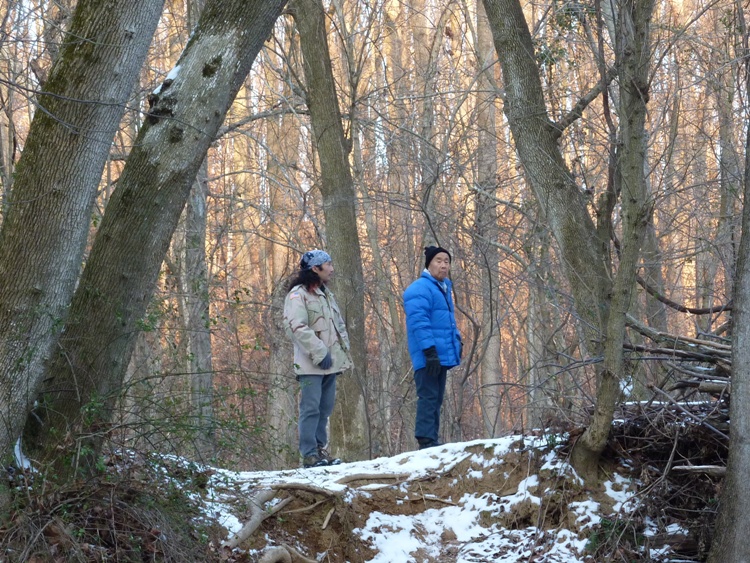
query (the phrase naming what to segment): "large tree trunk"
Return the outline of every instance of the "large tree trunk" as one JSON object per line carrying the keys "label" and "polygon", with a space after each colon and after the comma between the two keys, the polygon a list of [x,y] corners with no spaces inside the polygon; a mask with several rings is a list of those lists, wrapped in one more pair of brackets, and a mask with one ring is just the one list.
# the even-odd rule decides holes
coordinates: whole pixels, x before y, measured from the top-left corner
{"label": "large tree trunk", "polygon": [[337,301],[341,307],[350,338],[355,369],[339,379],[337,391],[338,396],[332,422],[332,447],[349,459],[360,459],[365,455],[368,442],[363,391],[366,374],[366,358],[364,316],[364,282],[356,216],[356,197],[348,159],[349,148],[343,129],[327,40],[325,12],[321,0],[297,0],[291,5],[299,33],[307,85],[306,94],[314,135],[314,143],[320,163],[321,189],[326,222],[326,243],[338,272],[336,286]]}
{"label": "large tree trunk", "polygon": [[[80,434],[81,408],[96,398],[98,407],[86,420],[89,433],[106,431],[133,347],[138,326],[153,293],[162,262],[199,167],[229,108],[285,4],[285,0],[212,0],[206,4],[197,27],[171,75],[152,97],[153,104],[109,203],[73,302],[60,353],[50,365],[44,400],[49,424],[63,437],[69,430],[74,437]],[[51,458],[56,454],[51,432],[41,432],[39,444]],[[101,444],[101,434],[93,434],[90,451],[97,452]]]}
{"label": "large tree trunk", "polygon": [[[747,485],[750,479],[750,414],[747,407],[750,403],[750,309],[750,205],[746,204],[743,211],[742,232],[736,274],[732,323],[732,392],[730,406],[731,427],[727,471],[721,495],[719,516],[715,528],[716,533],[708,559],[708,563],[743,563],[750,560],[750,543],[746,539],[747,531],[750,527],[750,489]],[[745,148],[746,154],[744,188],[745,202],[750,200],[750,133]]]}
{"label": "large tree trunk", "polygon": [[[715,536],[708,559],[708,563],[743,563],[750,560],[750,544],[745,537],[750,526],[750,489],[747,485],[750,480],[750,413],[747,407],[750,403],[750,309],[750,205],[745,205],[743,212],[742,231],[736,275],[732,323],[732,390],[730,406],[731,427],[727,471],[721,494],[719,515],[715,527]],[[746,201],[750,201],[750,135],[747,135],[744,196]]]}
{"label": "large tree trunk", "polygon": [[112,140],[145,57],[161,11],[162,1],[136,0],[129,2],[82,0],[78,5],[67,39],[38,99],[39,106],[15,174],[14,189],[7,202],[7,212],[0,235],[0,409],[3,418],[0,427],[0,453],[7,454],[19,436],[42,379],[44,361],[50,355],[61,328],[78,279],[90,226],[91,210]]}
{"label": "large tree trunk", "polygon": [[595,226],[587,211],[585,200],[568,169],[557,143],[560,133],[548,118],[531,36],[520,3],[516,0],[483,0],[501,65],[506,96],[504,107],[519,156],[532,189],[559,247],[567,278],[570,284],[585,340],[582,344],[589,354],[596,356],[601,354],[601,337],[608,316],[609,272],[605,266],[607,249],[599,244]]}

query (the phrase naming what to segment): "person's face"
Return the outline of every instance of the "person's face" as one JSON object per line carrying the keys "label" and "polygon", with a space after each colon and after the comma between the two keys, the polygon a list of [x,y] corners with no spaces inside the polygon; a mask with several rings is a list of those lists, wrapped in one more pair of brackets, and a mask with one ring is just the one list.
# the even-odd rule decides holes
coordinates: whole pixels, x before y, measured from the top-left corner
{"label": "person's face", "polygon": [[331,261],[328,261],[319,266],[315,266],[311,269],[317,273],[321,280],[322,284],[328,284],[332,277],[334,272],[334,268]]}
{"label": "person's face", "polygon": [[444,280],[447,277],[450,270],[450,259],[448,254],[443,252],[436,254],[430,262],[428,268],[429,273],[436,279],[440,281]]}

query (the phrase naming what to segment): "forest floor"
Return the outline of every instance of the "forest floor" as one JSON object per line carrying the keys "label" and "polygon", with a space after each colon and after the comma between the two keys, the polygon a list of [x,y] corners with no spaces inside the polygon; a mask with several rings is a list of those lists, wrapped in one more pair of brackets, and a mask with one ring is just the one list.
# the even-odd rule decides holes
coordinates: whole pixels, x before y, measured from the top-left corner
{"label": "forest floor", "polygon": [[614,426],[609,446],[602,459],[600,484],[587,488],[566,460],[576,433],[543,433],[458,443],[387,457],[320,468],[241,473],[199,465],[164,456],[154,459],[130,454],[111,457],[109,476],[62,490],[26,496],[12,515],[10,525],[0,529],[0,563],[62,561],[175,561],[383,563],[533,562],[537,563],[606,562],[692,562],[705,560],[716,512],[727,442],[698,419],[707,405],[685,406],[641,404],[627,407]]}

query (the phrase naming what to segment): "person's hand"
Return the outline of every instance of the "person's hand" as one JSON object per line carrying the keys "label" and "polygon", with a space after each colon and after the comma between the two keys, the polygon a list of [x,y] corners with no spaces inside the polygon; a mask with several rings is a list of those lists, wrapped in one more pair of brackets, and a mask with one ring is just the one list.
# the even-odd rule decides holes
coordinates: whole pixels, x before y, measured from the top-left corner
{"label": "person's hand", "polygon": [[440,375],[441,367],[440,361],[436,350],[435,345],[423,350],[426,360],[426,375],[433,377],[437,377]]}
{"label": "person's hand", "polygon": [[332,358],[329,350],[326,355],[318,364],[318,365],[321,369],[325,370],[329,369],[332,365]]}

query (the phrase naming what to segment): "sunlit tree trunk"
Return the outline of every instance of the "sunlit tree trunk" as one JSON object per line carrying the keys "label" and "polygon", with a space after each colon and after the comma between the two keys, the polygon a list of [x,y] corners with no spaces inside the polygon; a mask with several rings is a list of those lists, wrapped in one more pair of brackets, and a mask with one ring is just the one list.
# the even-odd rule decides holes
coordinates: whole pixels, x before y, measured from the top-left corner
{"label": "sunlit tree trunk", "polygon": [[[718,200],[713,197],[709,199],[712,207],[715,201],[718,205],[713,214],[716,219],[710,223],[716,226],[713,236],[705,238],[703,252],[698,255],[700,269],[697,276],[699,301],[698,306],[707,308],[721,302],[726,302],[730,297],[734,280],[735,244],[733,233],[736,225],[735,210],[737,198],[741,188],[741,168],[736,143],[733,107],[737,102],[735,85],[736,73],[732,62],[718,58],[718,54],[713,55],[719,60],[712,60],[712,68],[720,65],[727,68],[726,72],[717,73],[715,79],[709,82],[709,91],[707,95],[715,100],[715,107],[718,114],[718,135],[719,166]],[[706,333],[711,332],[712,315],[704,315],[696,319],[699,330]],[[714,24],[717,35],[724,27],[717,17]],[[727,57],[722,50],[720,54]],[[731,35],[726,41],[731,41]]]}
{"label": "sunlit tree trunk", "polygon": [[[14,184],[0,235],[0,413],[0,452],[7,453],[20,435],[30,407],[37,396],[45,360],[49,358],[64,321],[79,274],[89,231],[92,206],[112,140],[144,59],[161,10],[161,1],[135,0],[118,6],[94,1],[79,1],[67,39],[38,99],[38,109],[16,171]],[[60,436],[50,438],[59,442]]]}
{"label": "sunlit tree trunk", "polygon": [[335,287],[338,303],[342,310],[351,342],[354,367],[351,373],[344,375],[338,379],[336,407],[331,420],[331,447],[350,459],[361,459],[365,454],[368,442],[365,412],[366,348],[364,318],[364,280],[357,227],[356,198],[348,157],[351,145],[344,135],[327,40],[327,26],[322,0],[296,0],[291,5],[299,33],[307,86],[306,93],[314,137],[314,144],[320,164],[320,185],[326,222],[326,243],[337,270]]}
{"label": "sunlit tree trunk", "polygon": [[[49,424],[61,435],[80,433],[81,408],[96,397],[98,407],[86,420],[94,423],[89,452],[98,452],[134,346],[137,330],[154,290],[162,262],[200,165],[230,106],[285,4],[285,0],[209,0],[197,26],[171,75],[152,97],[152,105],[147,121],[141,129],[106,211],[73,301],[62,350],[50,367],[46,386]],[[40,437],[48,457],[54,457],[56,444],[49,439],[53,432],[43,432]],[[82,468],[93,469],[92,458]]]}
{"label": "sunlit tree trunk", "polygon": [[[411,165],[412,143],[403,135],[395,135],[386,147],[387,163],[384,175],[389,205],[394,199],[396,204],[381,210],[381,215],[390,217],[390,225],[400,236],[390,244],[394,249],[393,256],[400,256],[404,267],[401,271],[389,260],[384,259],[388,280],[398,280],[400,274],[415,272],[414,264],[421,261],[422,255],[420,250],[421,236],[417,239],[419,230],[410,204],[414,194],[414,187],[411,181],[413,172]],[[392,295],[392,286],[383,289],[389,296],[389,315],[394,345],[390,377],[386,383],[389,394],[385,399],[398,407],[398,411],[386,410],[399,416],[391,422],[397,429],[388,434],[393,437],[395,452],[412,444],[413,440],[416,405],[413,378],[409,376],[411,365],[402,315],[401,294]],[[383,70],[383,80],[394,92],[394,99],[383,103],[379,109],[393,122],[405,128],[409,121],[409,111],[405,103],[410,97],[408,68],[406,68],[408,36],[405,20],[407,9],[403,2],[391,0],[386,3],[385,22],[387,36],[385,40],[386,58]]]}
{"label": "sunlit tree trunk", "polygon": [[[352,178],[361,202],[361,208],[358,214],[365,227],[366,241],[372,261],[373,273],[365,287],[365,297],[382,312],[374,316],[369,329],[375,331],[376,337],[367,340],[368,376],[364,382],[369,443],[368,456],[372,457],[394,452],[390,428],[393,415],[393,395],[397,392],[404,359],[401,346],[403,331],[399,315],[398,295],[392,289],[393,274],[388,263],[382,259],[385,254],[380,233],[394,217],[388,217],[378,211],[378,196],[384,195],[381,181],[391,168],[382,162],[383,154],[372,150],[372,144],[384,143],[382,127],[371,127],[366,112],[360,112],[357,107],[360,90],[368,85],[361,78],[371,72],[378,88],[388,88],[387,73],[402,74],[399,30],[389,24],[385,52],[376,56],[369,56],[357,50],[366,48],[366,44],[358,42],[358,33],[351,30],[350,25],[365,27],[360,5],[332,0],[341,41],[331,44],[332,50],[338,45],[342,51],[338,57],[342,62],[347,81],[340,94],[342,107],[351,108],[349,136],[352,142]],[[378,111],[398,114],[398,110],[383,106]],[[370,25],[378,12],[370,11]],[[389,190],[397,191],[397,185],[386,184]],[[362,145],[370,145],[370,152],[366,153]],[[385,6],[386,14],[396,6]],[[403,87],[394,80],[393,87]],[[402,152],[398,159],[405,158]]]}
{"label": "sunlit tree trunk", "polygon": [[[215,447],[213,401],[213,373],[210,322],[209,278],[206,257],[206,240],[208,181],[207,164],[204,160],[197,173],[183,214],[184,222],[183,246],[178,270],[183,328],[184,354],[182,360],[186,362],[185,371],[188,375],[190,392],[190,419],[195,432],[194,449],[197,459],[206,461],[214,455]],[[191,0],[188,4],[188,28],[193,29],[206,0]]]}
{"label": "sunlit tree trunk", "polygon": [[[437,149],[434,130],[435,126],[434,99],[437,94],[437,62],[442,31],[441,26],[436,24],[434,19],[430,17],[429,9],[426,0],[414,0],[409,5],[410,20],[413,42],[413,62],[416,79],[415,88],[421,97],[421,105],[419,113],[418,133],[421,200],[422,210],[428,218],[428,229],[432,226],[430,222],[436,220],[434,211],[435,197],[440,171],[440,156]],[[433,232],[427,238],[434,240],[436,235],[442,238],[446,234]]]}
{"label": "sunlit tree trunk", "polygon": [[[482,274],[481,300],[482,306],[482,342],[476,347],[482,352],[480,373],[482,390],[481,395],[482,414],[487,437],[495,437],[502,430],[500,426],[501,405],[500,385],[502,381],[501,348],[501,336],[498,321],[501,314],[497,309],[500,302],[498,295],[498,279],[499,251],[494,242],[500,239],[496,205],[494,201],[498,183],[497,144],[497,122],[495,114],[494,67],[493,63],[495,56],[491,33],[482,2],[478,0],[476,4],[477,14],[477,47],[479,72],[477,102],[478,144],[476,154],[477,192],[475,198],[475,218],[476,234],[474,241],[477,264]],[[469,340],[464,343],[464,355],[469,353]]]}
{"label": "sunlit tree trunk", "polygon": [[[290,204],[289,198],[285,197],[285,188],[289,183],[290,171],[295,169],[299,158],[300,128],[300,117],[290,113],[268,119],[267,127],[267,142],[270,156],[267,163],[268,218],[265,223],[264,259],[268,293],[271,297],[268,324],[272,336],[268,339],[270,347],[270,381],[267,405],[269,431],[271,440],[270,457],[271,467],[284,467],[298,464],[297,418],[296,393],[298,385],[295,380],[292,362],[293,352],[291,343],[284,333],[282,318],[283,303],[286,292],[285,277],[297,266],[298,254],[290,261],[288,257],[289,251],[280,243],[284,240],[278,217]],[[268,80],[273,81],[286,99],[296,99],[288,86],[294,69],[288,69],[288,79],[283,81],[269,72]],[[291,45],[291,23],[285,29],[284,43]],[[289,57],[287,64],[292,64],[294,57]]]}
{"label": "sunlit tree trunk", "polygon": [[196,458],[203,461],[210,459],[214,452],[213,375],[210,323],[208,270],[206,260],[206,235],[208,178],[205,160],[199,170],[188,199],[184,214],[184,246],[178,271],[183,329],[184,354],[181,359],[185,364],[189,380],[190,396],[190,419],[194,432],[194,449]]}

